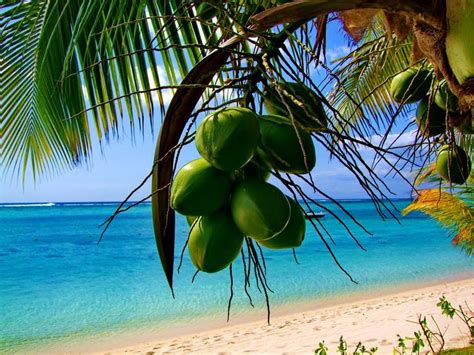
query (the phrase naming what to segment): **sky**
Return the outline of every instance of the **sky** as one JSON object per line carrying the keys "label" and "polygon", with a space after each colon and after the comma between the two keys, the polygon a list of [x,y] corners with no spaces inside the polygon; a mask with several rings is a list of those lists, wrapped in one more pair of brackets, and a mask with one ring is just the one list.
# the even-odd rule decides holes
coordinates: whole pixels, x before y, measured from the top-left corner
{"label": "sky", "polygon": [[[0,176],[2,180],[0,186],[0,203],[27,202],[75,202],[98,201],[121,201],[135,188],[150,171],[152,163],[157,135],[153,135],[148,127],[143,136],[137,135],[134,143],[125,130],[118,141],[114,140],[100,146],[96,139],[93,144],[93,155],[88,165],[82,166],[53,175],[44,176],[35,182],[27,172],[26,182],[5,177],[0,166]],[[350,199],[367,198],[366,194],[360,187],[355,178],[339,163],[330,159],[327,151],[321,146],[316,144],[317,163],[312,175],[317,187],[337,199]],[[331,61],[349,52],[349,44],[336,25],[331,25],[328,31],[329,35],[327,51],[327,60]],[[386,177],[387,182],[394,193],[393,198],[405,198],[410,196],[410,187],[399,177]],[[199,157],[193,143],[182,152],[179,167],[192,159]],[[132,200],[137,200],[147,196],[151,191],[148,183]],[[310,190],[306,191],[315,198],[323,198]],[[409,132],[402,139],[411,139]],[[280,186],[273,177],[270,182]],[[360,150],[369,158],[371,153]],[[156,117],[154,121],[159,122],[161,117]],[[171,94],[166,97],[171,100]],[[399,126],[403,126],[403,121]]]}

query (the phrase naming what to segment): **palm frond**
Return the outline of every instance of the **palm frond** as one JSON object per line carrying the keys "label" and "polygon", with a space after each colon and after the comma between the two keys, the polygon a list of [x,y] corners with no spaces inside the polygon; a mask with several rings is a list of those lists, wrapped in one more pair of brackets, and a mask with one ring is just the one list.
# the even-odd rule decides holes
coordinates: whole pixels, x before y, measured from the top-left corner
{"label": "palm frond", "polygon": [[[55,87],[53,79],[53,66],[45,65],[41,68],[39,64],[41,56],[39,48],[42,44],[42,34],[47,22],[48,3],[44,2],[24,2],[21,4],[9,6],[2,15],[0,40],[1,44],[0,51],[2,65],[0,84],[2,89],[1,134],[2,140],[0,162],[5,169],[12,168],[15,172],[25,171],[28,164],[34,176],[45,170],[51,171],[61,168],[65,163],[76,164],[86,155],[91,144],[86,133],[88,121],[65,121],[66,113],[63,106],[51,99],[55,94]],[[48,60],[55,60],[52,55]]]}
{"label": "palm frond", "polygon": [[438,189],[431,189],[429,190],[421,190],[419,196],[408,206],[401,212],[405,215],[414,211],[420,211],[430,216],[436,220],[444,227],[452,229],[456,233],[452,243],[461,246],[469,256],[474,252],[474,209],[472,196],[465,201],[456,196]]}
{"label": "palm frond", "polygon": [[374,130],[368,129],[373,126],[372,122],[382,125],[390,123],[393,117],[401,113],[405,113],[406,109],[394,103],[389,93],[390,79],[410,65],[410,56],[412,49],[412,44],[411,40],[400,41],[390,36],[385,30],[380,17],[376,17],[376,20],[371,27],[365,34],[358,47],[348,54],[338,60],[334,73],[338,79],[334,83],[334,88],[329,96],[329,101],[340,113],[347,120],[365,128],[367,134],[373,134]]}
{"label": "palm frond", "polygon": [[211,41],[218,42],[218,36],[211,26],[197,21],[193,4],[181,1],[131,1],[119,0],[113,2],[77,1],[52,1],[16,2],[2,10],[1,55],[2,66],[0,82],[2,90],[2,148],[1,163],[5,171],[20,174],[31,168],[34,176],[72,166],[87,160],[91,152],[91,140],[95,134],[100,142],[119,137],[125,121],[133,136],[136,131],[144,131],[147,116],[152,127],[156,117],[155,106],[160,106],[162,115],[173,88],[189,70],[207,51],[206,44]]}

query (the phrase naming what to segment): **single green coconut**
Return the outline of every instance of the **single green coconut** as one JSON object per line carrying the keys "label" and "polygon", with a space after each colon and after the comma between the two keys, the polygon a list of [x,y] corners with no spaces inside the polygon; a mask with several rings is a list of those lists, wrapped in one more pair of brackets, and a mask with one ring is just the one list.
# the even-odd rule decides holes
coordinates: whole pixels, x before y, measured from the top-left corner
{"label": "single green coconut", "polygon": [[416,114],[416,121],[421,132],[424,136],[428,137],[432,137],[440,134],[446,131],[446,111],[433,104],[430,105],[429,98],[430,97],[426,97],[421,100],[418,106]]}
{"label": "single green coconut", "polygon": [[216,6],[209,2],[202,2],[197,8],[196,12],[198,17],[202,20],[206,21],[210,21],[219,14],[219,10]]}
{"label": "single green coconut", "polygon": [[447,33],[445,41],[446,54],[448,59],[449,65],[459,83],[462,84],[468,79],[474,78],[474,48],[472,39],[474,35],[474,23],[473,19],[474,9],[474,0],[450,0],[446,2]]}
{"label": "single green coconut", "polygon": [[189,237],[188,248],[191,259],[198,270],[209,273],[213,273],[222,270],[232,263],[237,257],[241,250],[244,238],[244,235],[236,226],[228,210],[225,210],[213,215],[200,217],[191,230]]}
{"label": "single green coconut", "polygon": [[320,98],[308,87],[302,83],[288,82],[279,82],[278,89],[274,88],[269,88],[264,94],[264,105],[268,113],[274,115],[279,115],[291,120],[292,114],[295,121],[299,123],[303,128],[309,131],[323,131],[327,129],[327,116]]}
{"label": "single green coconut", "polygon": [[268,183],[254,179],[239,183],[236,187],[231,197],[231,211],[234,221],[239,229],[246,235],[258,241],[271,238],[281,232],[286,226],[290,217],[290,205],[284,194],[276,187]]}
{"label": "single green coconut", "polygon": [[463,184],[469,176],[471,169],[471,160],[464,150],[458,146],[451,147],[445,144],[439,151],[436,162],[436,169],[439,175],[445,180],[454,184]]}
{"label": "single green coconut", "polygon": [[263,162],[261,158],[256,154],[241,170],[241,174],[242,180],[246,180],[254,178],[264,181],[268,180],[271,174],[270,168],[268,163]]}
{"label": "single green coconut", "polygon": [[390,88],[390,93],[395,102],[402,103],[413,103],[420,100],[426,96],[430,89],[433,78],[432,72],[428,70],[416,68],[410,68],[396,75],[392,80]]}
{"label": "single green coconut", "polygon": [[315,148],[309,133],[299,128],[291,125],[285,117],[276,115],[259,116],[260,138],[259,155],[269,162],[273,168],[280,171],[298,174],[302,174],[310,172],[314,168],[316,161]]}
{"label": "single green coconut", "polygon": [[211,214],[215,212],[226,204],[228,200],[232,185],[232,180],[228,173],[215,168],[204,159],[197,159],[183,166],[176,175],[173,181],[171,189],[171,207],[178,212],[187,216],[203,216]]}
{"label": "single green coconut", "polygon": [[263,240],[259,241],[259,244],[271,249],[279,249],[294,248],[299,247],[302,243],[305,236],[306,224],[303,212],[300,206],[294,199],[287,197],[290,204],[291,212],[290,219],[287,226],[278,234],[271,239]]}
{"label": "single green coconut", "polygon": [[436,92],[435,97],[435,102],[437,106],[444,110],[448,109],[449,112],[458,112],[459,110],[458,99],[450,90],[446,81],[442,80],[439,85]]}
{"label": "single green coconut", "polygon": [[229,171],[237,170],[247,163],[253,156],[256,150],[259,140],[259,130],[257,116],[254,112],[246,108],[236,107],[230,107],[216,111],[204,119],[199,126],[196,133],[196,146],[201,156],[215,167],[222,170]]}

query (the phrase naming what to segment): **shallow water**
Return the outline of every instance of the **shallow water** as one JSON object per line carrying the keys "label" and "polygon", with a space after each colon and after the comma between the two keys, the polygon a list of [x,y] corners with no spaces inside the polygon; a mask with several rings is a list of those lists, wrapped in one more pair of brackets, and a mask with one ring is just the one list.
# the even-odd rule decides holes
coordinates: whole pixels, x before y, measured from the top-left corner
{"label": "shallow water", "polygon": [[[204,316],[225,317],[229,293],[229,273],[225,271],[212,275],[198,274],[195,283],[190,284],[194,269],[186,252],[181,272],[175,279],[175,300],[171,296],[156,253],[152,230],[150,204],[141,205],[120,216],[98,246],[99,224],[112,213],[116,204],[91,204],[70,204],[0,205],[0,307],[1,311],[0,352],[26,349],[39,344],[149,325],[158,329],[164,325],[195,322]],[[299,264],[295,263],[291,251],[265,251],[269,285],[274,292],[269,299],[274,306],[354,292],[419,282],[428,282],[474,271],[472,260],[465,256],[461,250],[452,247],[449,232],[440,228],[434,221],[418,213],[400,219],[401,224],[392,218],[382,222],[369,201],[344,201],[344,205],[374,236],[369,236],[351,222],[347,216],[338,213],[350,226],[367,251],[361,251],[334,217],[328,215],[321,221],[334,239],[332,247],[338,259],[359,284],[352,283],[336,265],[315,231],[308,225],[305,242],[297,252]],[[248,311],[250,307],[243,289],[242,263],[239,259],[234,266],[234,285],[233,314]],[[187,235],[188,227],[183,217],[178,215],[176,265],[179,261],[179,253]],[[251,294],[257,307],[264,307],[263,297],[252,280]],[[397,208],[402,209],[409,201],[396,201]],[[324,202],[324,206],[335,207],[332,203]]]}

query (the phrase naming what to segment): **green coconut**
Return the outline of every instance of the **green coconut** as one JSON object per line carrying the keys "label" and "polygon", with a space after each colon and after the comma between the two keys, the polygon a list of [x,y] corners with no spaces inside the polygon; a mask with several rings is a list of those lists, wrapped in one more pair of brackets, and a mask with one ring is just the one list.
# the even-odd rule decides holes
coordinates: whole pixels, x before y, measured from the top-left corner
{"label": "green coconut", "polygon": [[228,210],[225,210],[213,215],[200,217],[191,230],[189,237],[188,248],[191,259],[197,269],[204,272],[213,273],[222,270],[232,263],[237,257],[241,250],[244,238],[244,235],[236,226]]}
{"label": "green coconut", "polygon": [[436,169],[439,175],[445,180],[454,184],[463,184],[469,176],[471,169],[471,160],[464,150],[458,146],[451,147],[445,144],[439,151],[436,162]]}
{"label": "green coconut", "polygon": [[440,134],[446,131],[446,126],[445,122],[446,118],[446,111],[433,104],[430,105],[429,98],[428,96],[421,100],[418,106],[416,114],[416,121],[421,132],[424,136],[428,137],[432,137]]}
{"label": "green coconut", "polygon": [[474,78],[474,48],[472,39],[474,32],[474,23],[473,19],[474,9],[474,0],[448,0],[446,4],[447,33],[445,41],[446,54],[448,59],[449,65],[453,72],[456,78],[460,84],[464,83],[467,79]]}
{"label": "green coconut", "polygon": [[439,85],[435,95],[435,99],[434,100],[437,106],[444,110],[448,109],[449,112],[455,112],[459,111],[458,99],[451,91],[448,86],[446,81],[442,80]]}
{"label": "green coconut", "polygon": [[314,168],[316,161],[315,148],[309,133],[297,127],[291,125],[285,117],[276,115],[259,116],[260,137],[259,155],[269,162],[273,168],[280,171],[298,174],[302,174],[310,172]]}
{"label": "green coconut", "polygon": [[268,248],[273,249],[281,249],[294,248],[299,247],[302,243],[305,236],[306,224],[303,212],[299,204],[294,200],[288,197],[287,198],[290,204],[291,212],[290,219],[286,227],[278,234],[271,239],[263,240],[259,241],[260,244]]}
{"label": "green coconut", "polygon": [[234,221],[239,229],[246,235],[258,241],[271,238],[281,232],[286,226],[290,217],[290,206],[288,201],[284,194],[276,187],[268,183],[254,179],[239,183],[236,187],[231,197],[231,211]]}
{"label": "green coconut", "polygon": [[[327,129],[327,116],[320,98],[308,87],[304,84],[292,82],[279,82],[278,89],[272,88],[268,89],[264,94],[264,105],[268,113],[274,115],[279,115],[291,120],[292,114],[295,121],[302,125],[303,128],[309,131],[323,131]],[[287,110],[290,109],[291,113]]]}
{"label": "green coconut", "polygon": [[196,133],[196,146],[201,156],[215,167],[222,170],[229,171],[237,170],[247,163],[253,156],[259,142],[259,130],[257,116],[254,112],[246,108],[236,107],[230,107],[216,111],[204,119],[199,126]]}
{"label": "green coconut", "polygon": [[176,175],[173,181],[171,189],[171,207],[178,212],[187,216],[203,216],[211,214],[215,212],[226,204],[228,200],[232,185],[232,180],[228,173],[215,168],[204,159],[197,159],[183,166]]}
{"label": "green coconut", "polygon": [[413,103],[420,100],[426,96],[430,89],[433,78],[432,72],[428,70],[415,68],[410,68],[396,75],[392,80],[390,88],[390,93],[393,99],[399,103]]}
{"label": "green coconut", "polygon": [[241,177],[246,180],[254,178],[264,181],[268,180],[271,174],[270,168],[268,163],[262,161],[261,157],[256,154],[241,170]]}
{"label": "green coconut", "polygon": [[197,8],[196,12],[198,17],[202,20],[207,21],[211,21],[214,17],[218,15],[219,11],[219,10],[216,6],[209,2],[202,2]]}

